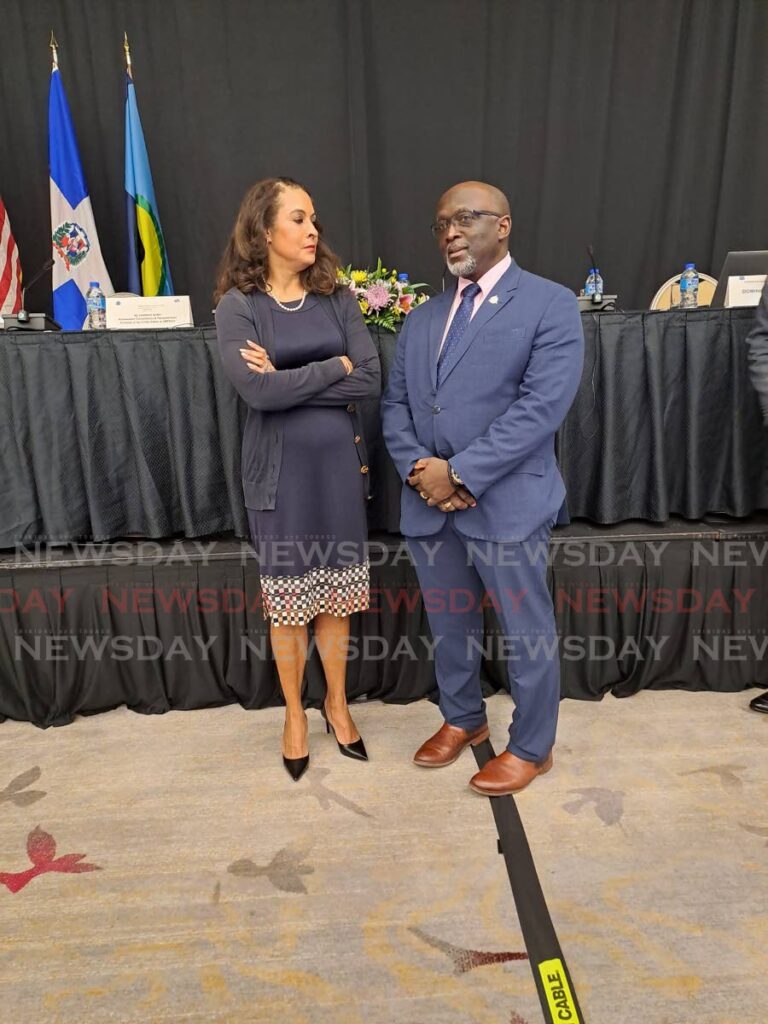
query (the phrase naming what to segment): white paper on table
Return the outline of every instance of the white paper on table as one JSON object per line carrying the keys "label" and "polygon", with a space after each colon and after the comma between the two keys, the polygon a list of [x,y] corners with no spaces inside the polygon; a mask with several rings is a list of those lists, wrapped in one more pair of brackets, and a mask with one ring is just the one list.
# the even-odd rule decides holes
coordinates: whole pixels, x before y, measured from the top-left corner
{"label": "white paper on table", "polygon": [[106,328],[112,330],[128,329],[133,330],[144,329],[193,327],[193,320],[189,296],[159,296],[155,297],[123,296],[115,296],[106,298]]}
{"label": "white paper on table", "polygon": [[766,279],[766,275],[752,275],[732,276],[728,278],[724,307],[743,307],[758,306]]}

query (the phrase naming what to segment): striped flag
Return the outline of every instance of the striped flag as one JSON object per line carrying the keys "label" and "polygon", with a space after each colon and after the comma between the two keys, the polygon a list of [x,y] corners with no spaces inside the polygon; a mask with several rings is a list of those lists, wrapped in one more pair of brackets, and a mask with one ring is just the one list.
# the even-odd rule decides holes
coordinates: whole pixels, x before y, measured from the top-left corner
{"label": "striped flag", "polygon": [[112,284],[103,260],[88,191],[83,172],[71,116],[55,56],[49,95],[49,152],[51,221],[53,256],[53,294],[54,316],[64,330],[80,330],[84,328],[87,313],[85,296],[91,281],[98,282],[104,295],[113,295]]}
{"label": "striped flag", "polygon": [[0,196],[0,315],[7,313],[16,313],[21,309],[22,301],[22,274],[18,251],[11,229],[9,219],[2,199]]}
{"label": "striped flag", "polygon": [[166,247],[160,222],[145,142],[129,65],[126,77],[125,128],[125,184],[127,217],[129,291],[146,296],[174,295]]}

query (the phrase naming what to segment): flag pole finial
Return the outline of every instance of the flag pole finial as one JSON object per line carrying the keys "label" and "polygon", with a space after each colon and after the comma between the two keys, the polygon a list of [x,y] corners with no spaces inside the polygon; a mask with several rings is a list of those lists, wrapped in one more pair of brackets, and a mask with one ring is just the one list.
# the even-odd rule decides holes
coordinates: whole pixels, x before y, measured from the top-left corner
{"label": "flag pole finial", "polygon": [[132,67],[129,43],[128,42],[127,32],[124,32],[124,47],[126,63],[126,68],[128,76],[132,79]]}
{"label": "flag pole finial", "polygon": [[52,66],[54,70],[58,69],[58,46],[57,42],[55,38],[53,28],[51,34],[51,40],[49,45],[52,52]]}

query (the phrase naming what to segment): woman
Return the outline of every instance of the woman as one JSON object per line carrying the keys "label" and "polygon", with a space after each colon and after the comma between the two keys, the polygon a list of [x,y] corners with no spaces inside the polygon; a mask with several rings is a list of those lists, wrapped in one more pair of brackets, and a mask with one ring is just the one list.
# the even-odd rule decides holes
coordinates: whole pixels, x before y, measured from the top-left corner
{"label": "woman", "polygon": [[254,184],[245,195],[223,257],[215,293],[218,342],[224,370],[248,406],[242,449],[243,488],[254,546],[259,557],[264,609],[270,621],[271,642],[286,706],[282,748],[284,765],[296,782],[308,766],[308,723],[300,698],[311,622],[326,678],[327,694],[322,712],[344,755],[367,761],[364,745],[348,711],[345,686],[350,614],[369,607],[369,567],[365,554],[367,536],[365,502],[368,472],[355,402],[380,394],[380,364],[354,295],[337,281],[338,260],[324,241],[309,192],[290,178],[270,178]]}

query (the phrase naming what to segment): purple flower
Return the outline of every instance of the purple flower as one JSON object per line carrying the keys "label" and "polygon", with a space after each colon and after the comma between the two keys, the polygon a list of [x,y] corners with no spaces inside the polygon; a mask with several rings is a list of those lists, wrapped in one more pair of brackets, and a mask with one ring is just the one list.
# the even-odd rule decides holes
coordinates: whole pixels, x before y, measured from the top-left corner
{"label": "purple flower", "polygon": [[377,312],[389,305],[390,295],[389,289],[385,285],[376,283],[370,286],[364,293],[370,309]]}

